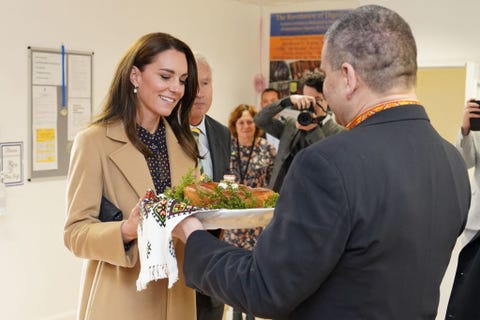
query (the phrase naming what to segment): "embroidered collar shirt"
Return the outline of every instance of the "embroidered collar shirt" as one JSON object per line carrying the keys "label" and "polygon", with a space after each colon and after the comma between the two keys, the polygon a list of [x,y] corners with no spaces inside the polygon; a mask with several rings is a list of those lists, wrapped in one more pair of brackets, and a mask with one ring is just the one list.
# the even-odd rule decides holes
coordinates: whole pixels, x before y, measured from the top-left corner
{"label": "embroidered collar shirt", "polygon": [[382,111],[388,109],[400,106],[411,105],[420,105],[420,102],[418,100],[406,99],[400,99],[398,100],[394,100],[381,103],[373,106],[364,111],[358,115],[348,123],[345,127],[350,130],[366,119],[377,113]]}

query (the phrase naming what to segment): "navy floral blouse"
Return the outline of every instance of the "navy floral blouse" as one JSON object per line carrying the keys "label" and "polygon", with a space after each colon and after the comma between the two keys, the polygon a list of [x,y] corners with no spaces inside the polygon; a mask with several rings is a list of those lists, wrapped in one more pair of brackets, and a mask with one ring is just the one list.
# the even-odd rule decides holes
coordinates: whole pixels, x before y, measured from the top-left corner
{"label": "navy floral blouse", "polygon": [[[251,147],[238,145],[237,139],[233,138],[231,144],[230,171],[236,178],[236,182],[252,187],[267,187],[272,172],[276,150],[265,138],[256,138],[255,142]],[[257,239],[263,228],[258,227],[253,229],[241,229],[225,230],[224,237],[225,241],[238,247],[248,249],[252,249],[256,243]]]}
{"label": "navy floral blouse", "polygon": [[146,156],[146,161],[157,193],[163,193],[166,188],[171,186],[171,180],[169,162],[166,140],[166,133],[163,121],[160,121],[159,125],[156,131],[152,134],[141,126],[137,124],[137,132],[140,139],[150,150],[153,154],[150,156]]}

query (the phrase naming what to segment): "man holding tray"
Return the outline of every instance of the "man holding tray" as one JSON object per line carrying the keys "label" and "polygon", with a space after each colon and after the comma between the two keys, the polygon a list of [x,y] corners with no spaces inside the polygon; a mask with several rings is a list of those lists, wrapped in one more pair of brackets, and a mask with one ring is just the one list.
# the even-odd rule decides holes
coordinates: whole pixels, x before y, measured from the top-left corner
{"label": "man holding tray", "polygon": [[325,35],[321,67],[326,74],[324,93],[339,123],[350,129],[323,140],[301,151],[295,158],[283,185],[272,220],[260,237],[253,251],[236,248],[212,237],[195,217],[188,217],[178,225],[172,234],[186,242],[184,273],[188,285],[220,299],[226,303],[261,317],[277,319],[377,319],[381,320],[434,319],[439,299],[439,287],[457,237],[463,230],[469,206],[470,192],[468,177],[464,162],[457,150],[434,130],[415,93],[416,71],[416,45],[410,27],[398,14],[384,7],[369,5],[354,9],[332,25]]}

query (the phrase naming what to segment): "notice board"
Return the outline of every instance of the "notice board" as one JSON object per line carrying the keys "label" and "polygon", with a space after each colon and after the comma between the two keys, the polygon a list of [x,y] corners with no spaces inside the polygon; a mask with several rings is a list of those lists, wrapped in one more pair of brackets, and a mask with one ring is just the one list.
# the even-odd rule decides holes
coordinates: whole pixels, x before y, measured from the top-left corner
{"label": "notice board", "polygon": [[29,119],[29,126],[30,130],[29,141],[28,180],[65,176],[68,171],[71,144],[77,132],[86,127],[91,120],[92,108],[92,86],[93,52],[88,52],[65,50],[64,46],[58,49],[50,49],[29,47],[29,102],[30,106]]}

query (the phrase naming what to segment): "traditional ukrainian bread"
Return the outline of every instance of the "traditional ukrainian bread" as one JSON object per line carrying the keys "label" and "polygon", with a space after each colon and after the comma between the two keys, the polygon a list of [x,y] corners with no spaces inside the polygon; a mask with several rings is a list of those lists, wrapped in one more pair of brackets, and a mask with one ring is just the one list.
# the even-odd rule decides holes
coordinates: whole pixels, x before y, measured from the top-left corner
{"label": "traditional ukrainian bread", "polygon": [[184,188],[184,197],[190,201],[195,206],[207,208],[219,208],[219,204],[223,204],[228,207],[225,209],[246,208],[259,208],[263,207],[263,203],[276,194],[274,191],[266,188],[254,188],[239,184],[233,183],[227,183],[223,182],[219,183],[213,182],[205,182],[197,184],[189,185]]}

